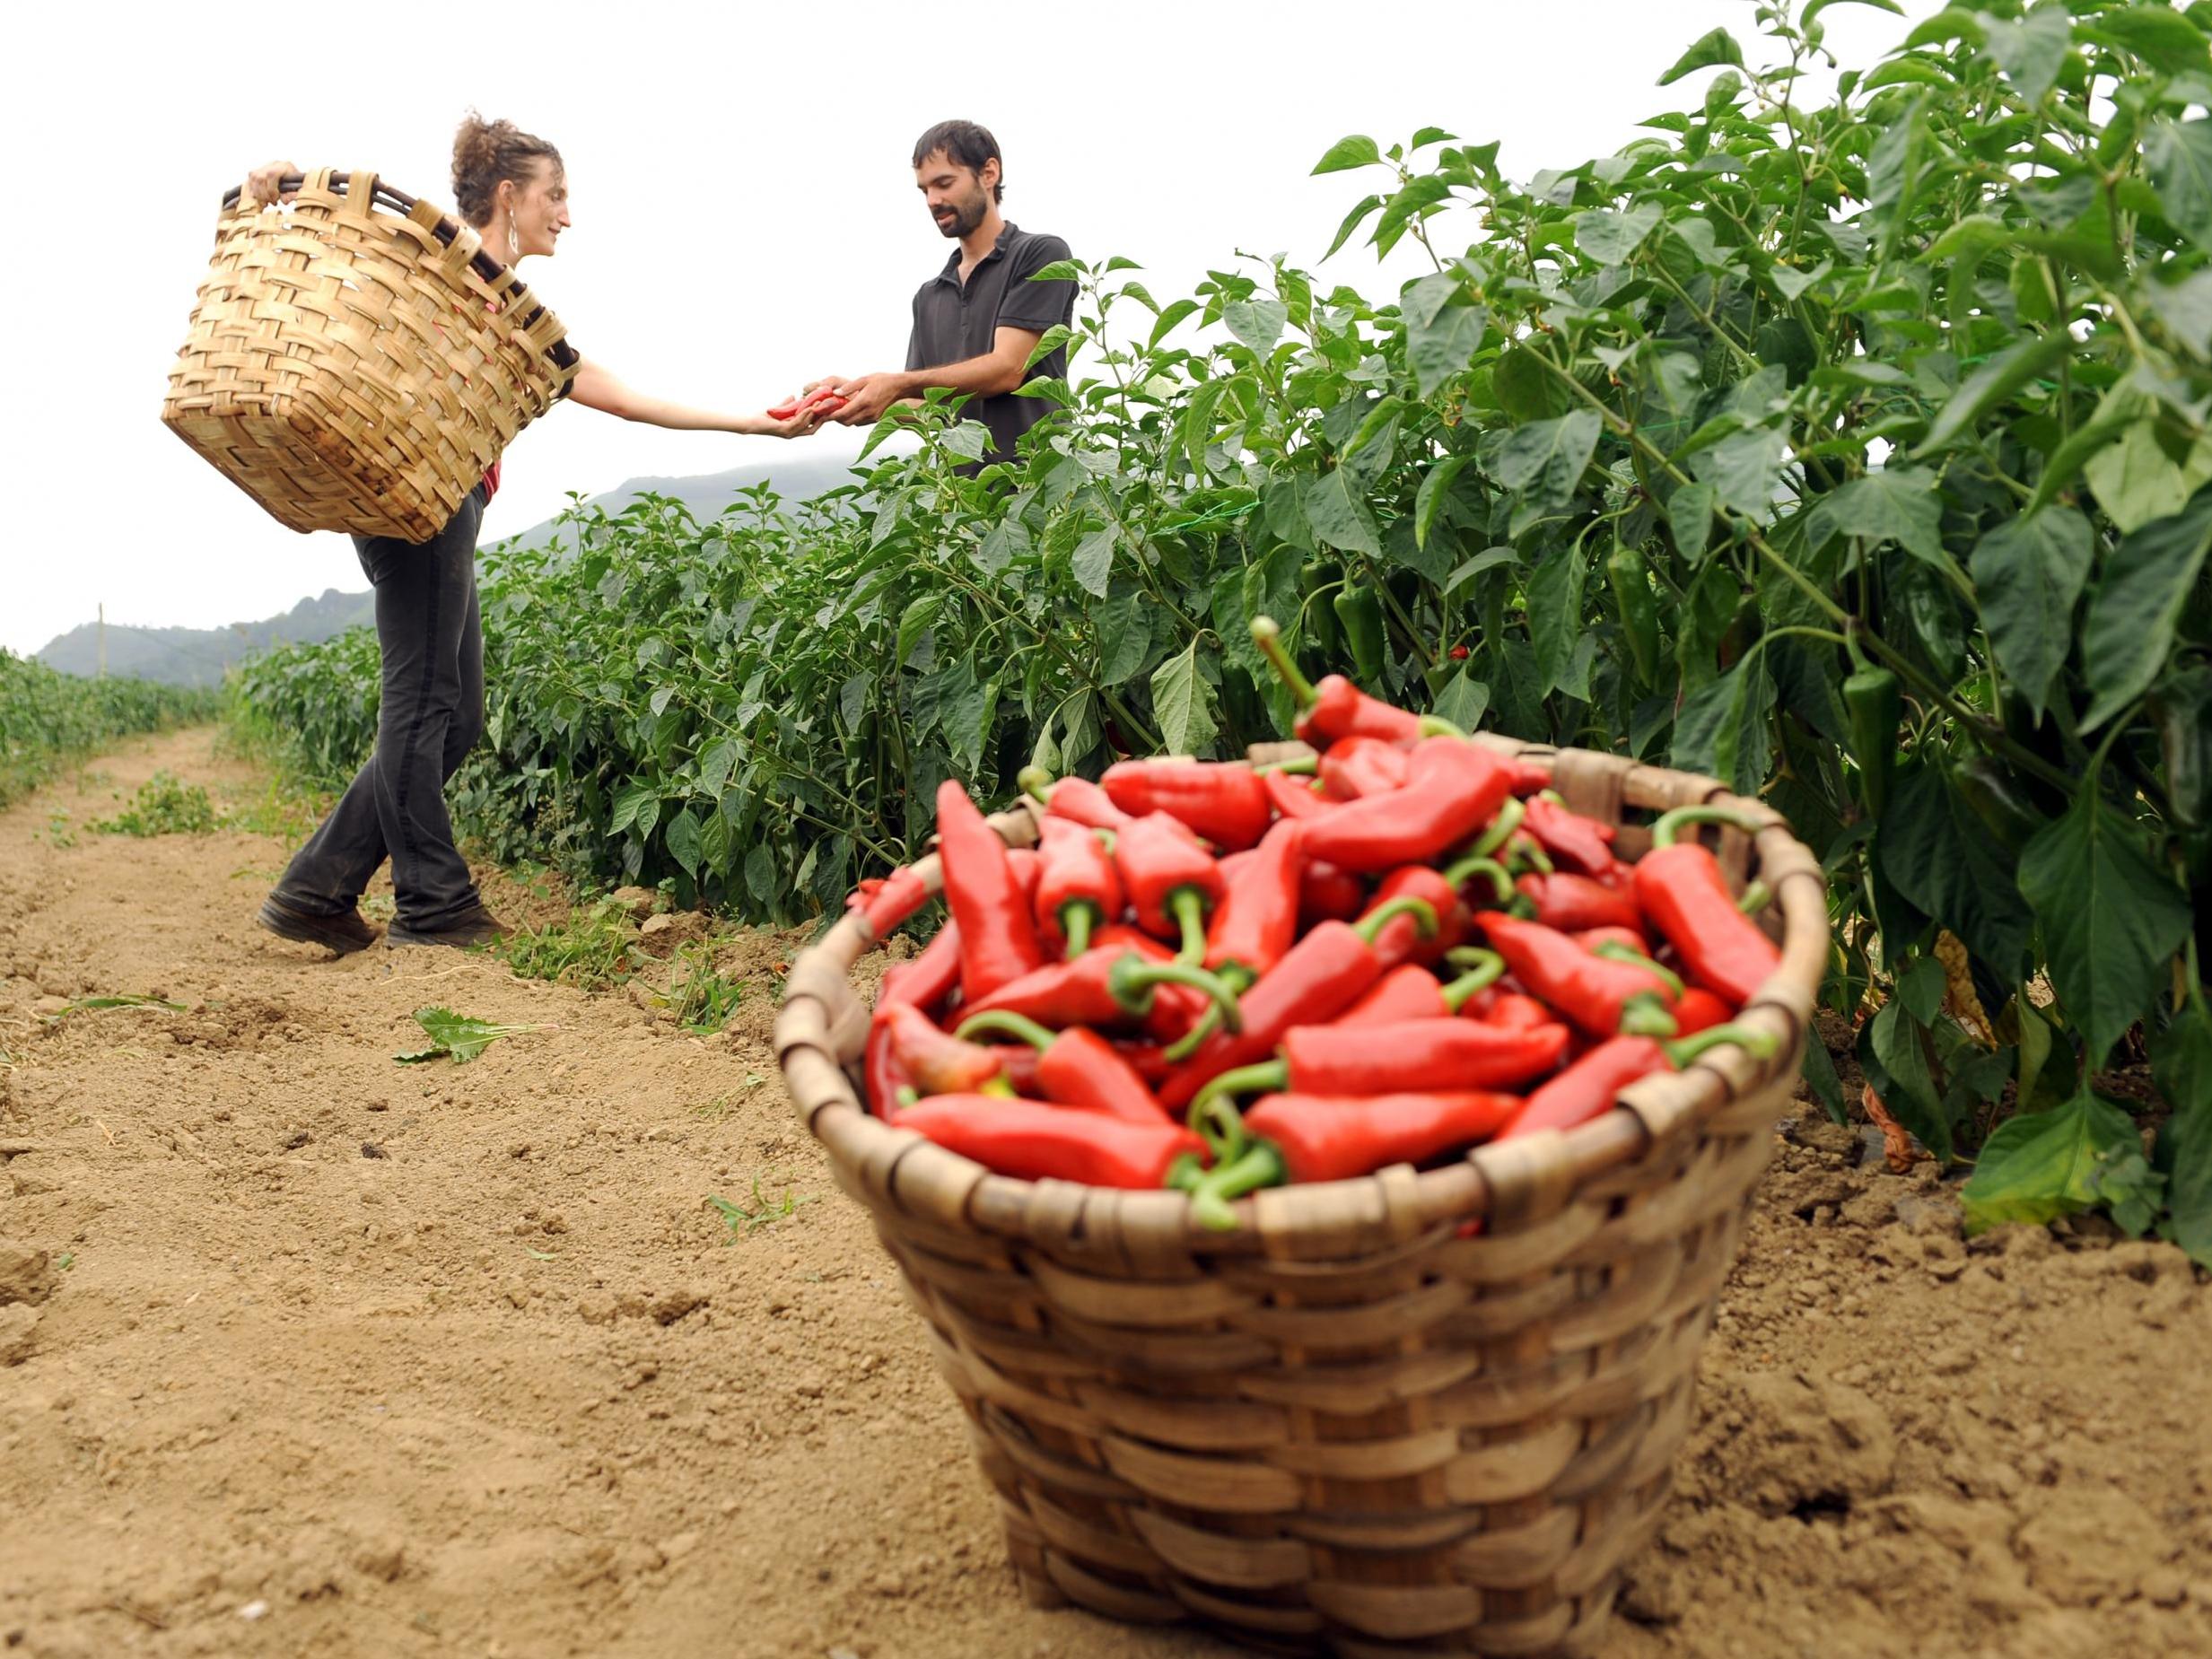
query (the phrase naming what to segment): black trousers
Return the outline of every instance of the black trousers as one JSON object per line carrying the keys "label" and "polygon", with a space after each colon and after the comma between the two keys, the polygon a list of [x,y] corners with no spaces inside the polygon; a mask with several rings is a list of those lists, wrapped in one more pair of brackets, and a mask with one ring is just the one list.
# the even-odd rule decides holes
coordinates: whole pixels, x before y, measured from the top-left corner
{"label": "black trousers", "polygon": [[380,699],[375,749],[330,814],[291,861],[274,894],[301,911],[327,914],[350,912],[383,860],[390,858],[398,921],[412,929],[439,929],[481,902],[455,841],[442,789],[485,729],[481,631],[475,579],[475,545],[487,495],[480,485],[435,538],[419,546],[388,537],[354,537],[357,553],[372,588],[380,659]]}

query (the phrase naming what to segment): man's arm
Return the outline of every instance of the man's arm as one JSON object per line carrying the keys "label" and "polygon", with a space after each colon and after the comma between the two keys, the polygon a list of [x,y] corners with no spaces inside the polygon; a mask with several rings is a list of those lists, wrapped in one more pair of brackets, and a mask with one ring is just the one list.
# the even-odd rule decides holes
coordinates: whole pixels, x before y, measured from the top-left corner
{"label": "man's arm", "polygon": [[878,372],[843,383],[837,389],[848,400],[834,419],[849,425],[873,424],[895,403],[919,401],[927,389],[941,387],[960,394],[977,396],[1002,395],[1018,389],[1026,381],[1027,359],[1042,336],[1040,332],[1002,325],[994,331],[992,348],[990,353],[957,362],[910,371]]}

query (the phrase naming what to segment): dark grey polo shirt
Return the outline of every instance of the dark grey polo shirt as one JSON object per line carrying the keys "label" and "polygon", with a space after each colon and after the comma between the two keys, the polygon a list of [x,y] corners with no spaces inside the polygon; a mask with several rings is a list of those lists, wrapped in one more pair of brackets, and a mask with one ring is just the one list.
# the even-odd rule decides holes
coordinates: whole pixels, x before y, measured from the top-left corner
{"label": "dark grey polo shirt", "polygon": [[[957,248],[940,273],[922,286],[915,295],[906,369],[916,371],[988,354],[995,344],[995,330],[1002,325],[1043,334],[1054,326],[1071,324],[1078,285],[1072,281],[1032,282],[1030,275],[1071,255],[1068,245],[1057,236],[1026,232],[1008,222],[992,251],[975,266],[964,290],[958,280],[960,252]],[[971,399],[966,414],[986,423],[993,436],[992,459],[1011,458],[1019,436],[1054,407],[1045,399],[1005,394]],[[1066,376],[1068,354],[1062,346],[1032,367],[1024,378]]]}

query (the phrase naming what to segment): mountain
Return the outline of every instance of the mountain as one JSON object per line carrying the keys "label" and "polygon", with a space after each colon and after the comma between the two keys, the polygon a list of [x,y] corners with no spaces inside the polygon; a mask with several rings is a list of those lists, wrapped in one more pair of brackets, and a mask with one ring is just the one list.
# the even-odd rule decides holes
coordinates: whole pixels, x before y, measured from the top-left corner
{"label": "mountain", "polygon": [[[106,626],[106,669],[109,674],[192,686],[220,685],[226,667],[267,646],[280,642],[313,643],[373,621],[372,596],[367,591],[346,593],[334,589],[302,601],[287,613],[258,622],[233,624],[223,629],[142,628],[110,623]],[[774,467],[752,467],[706,475],[634,477],[591,501],[614,513],[647,493],[682,500],[702,520],[718,514],[743,489],[769,480],[787,500],[804,500],[851,481],[851,460],[832,458],[798,460]],[[100,668],[100,624],[87,623],[50,641],[35,657],[57,670],[90,677]],[[507,539],[550,540],[554,525],[549,520]]]}

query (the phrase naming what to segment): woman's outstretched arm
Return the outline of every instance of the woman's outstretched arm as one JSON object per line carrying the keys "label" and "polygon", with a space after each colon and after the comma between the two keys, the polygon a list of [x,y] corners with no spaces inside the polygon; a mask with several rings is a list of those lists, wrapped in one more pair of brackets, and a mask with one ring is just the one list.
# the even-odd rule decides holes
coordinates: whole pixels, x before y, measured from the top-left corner
{"label": "woman's outstretched arm", "polygon": [[689,406],[643,394],[588,358],[580,364],[570,397],[575,403],[625,420],[678,431],[706,431],[788,438],[810,434],[827,418],[821,409],[803,410],[783,421],[764,414],[727,414]]}

